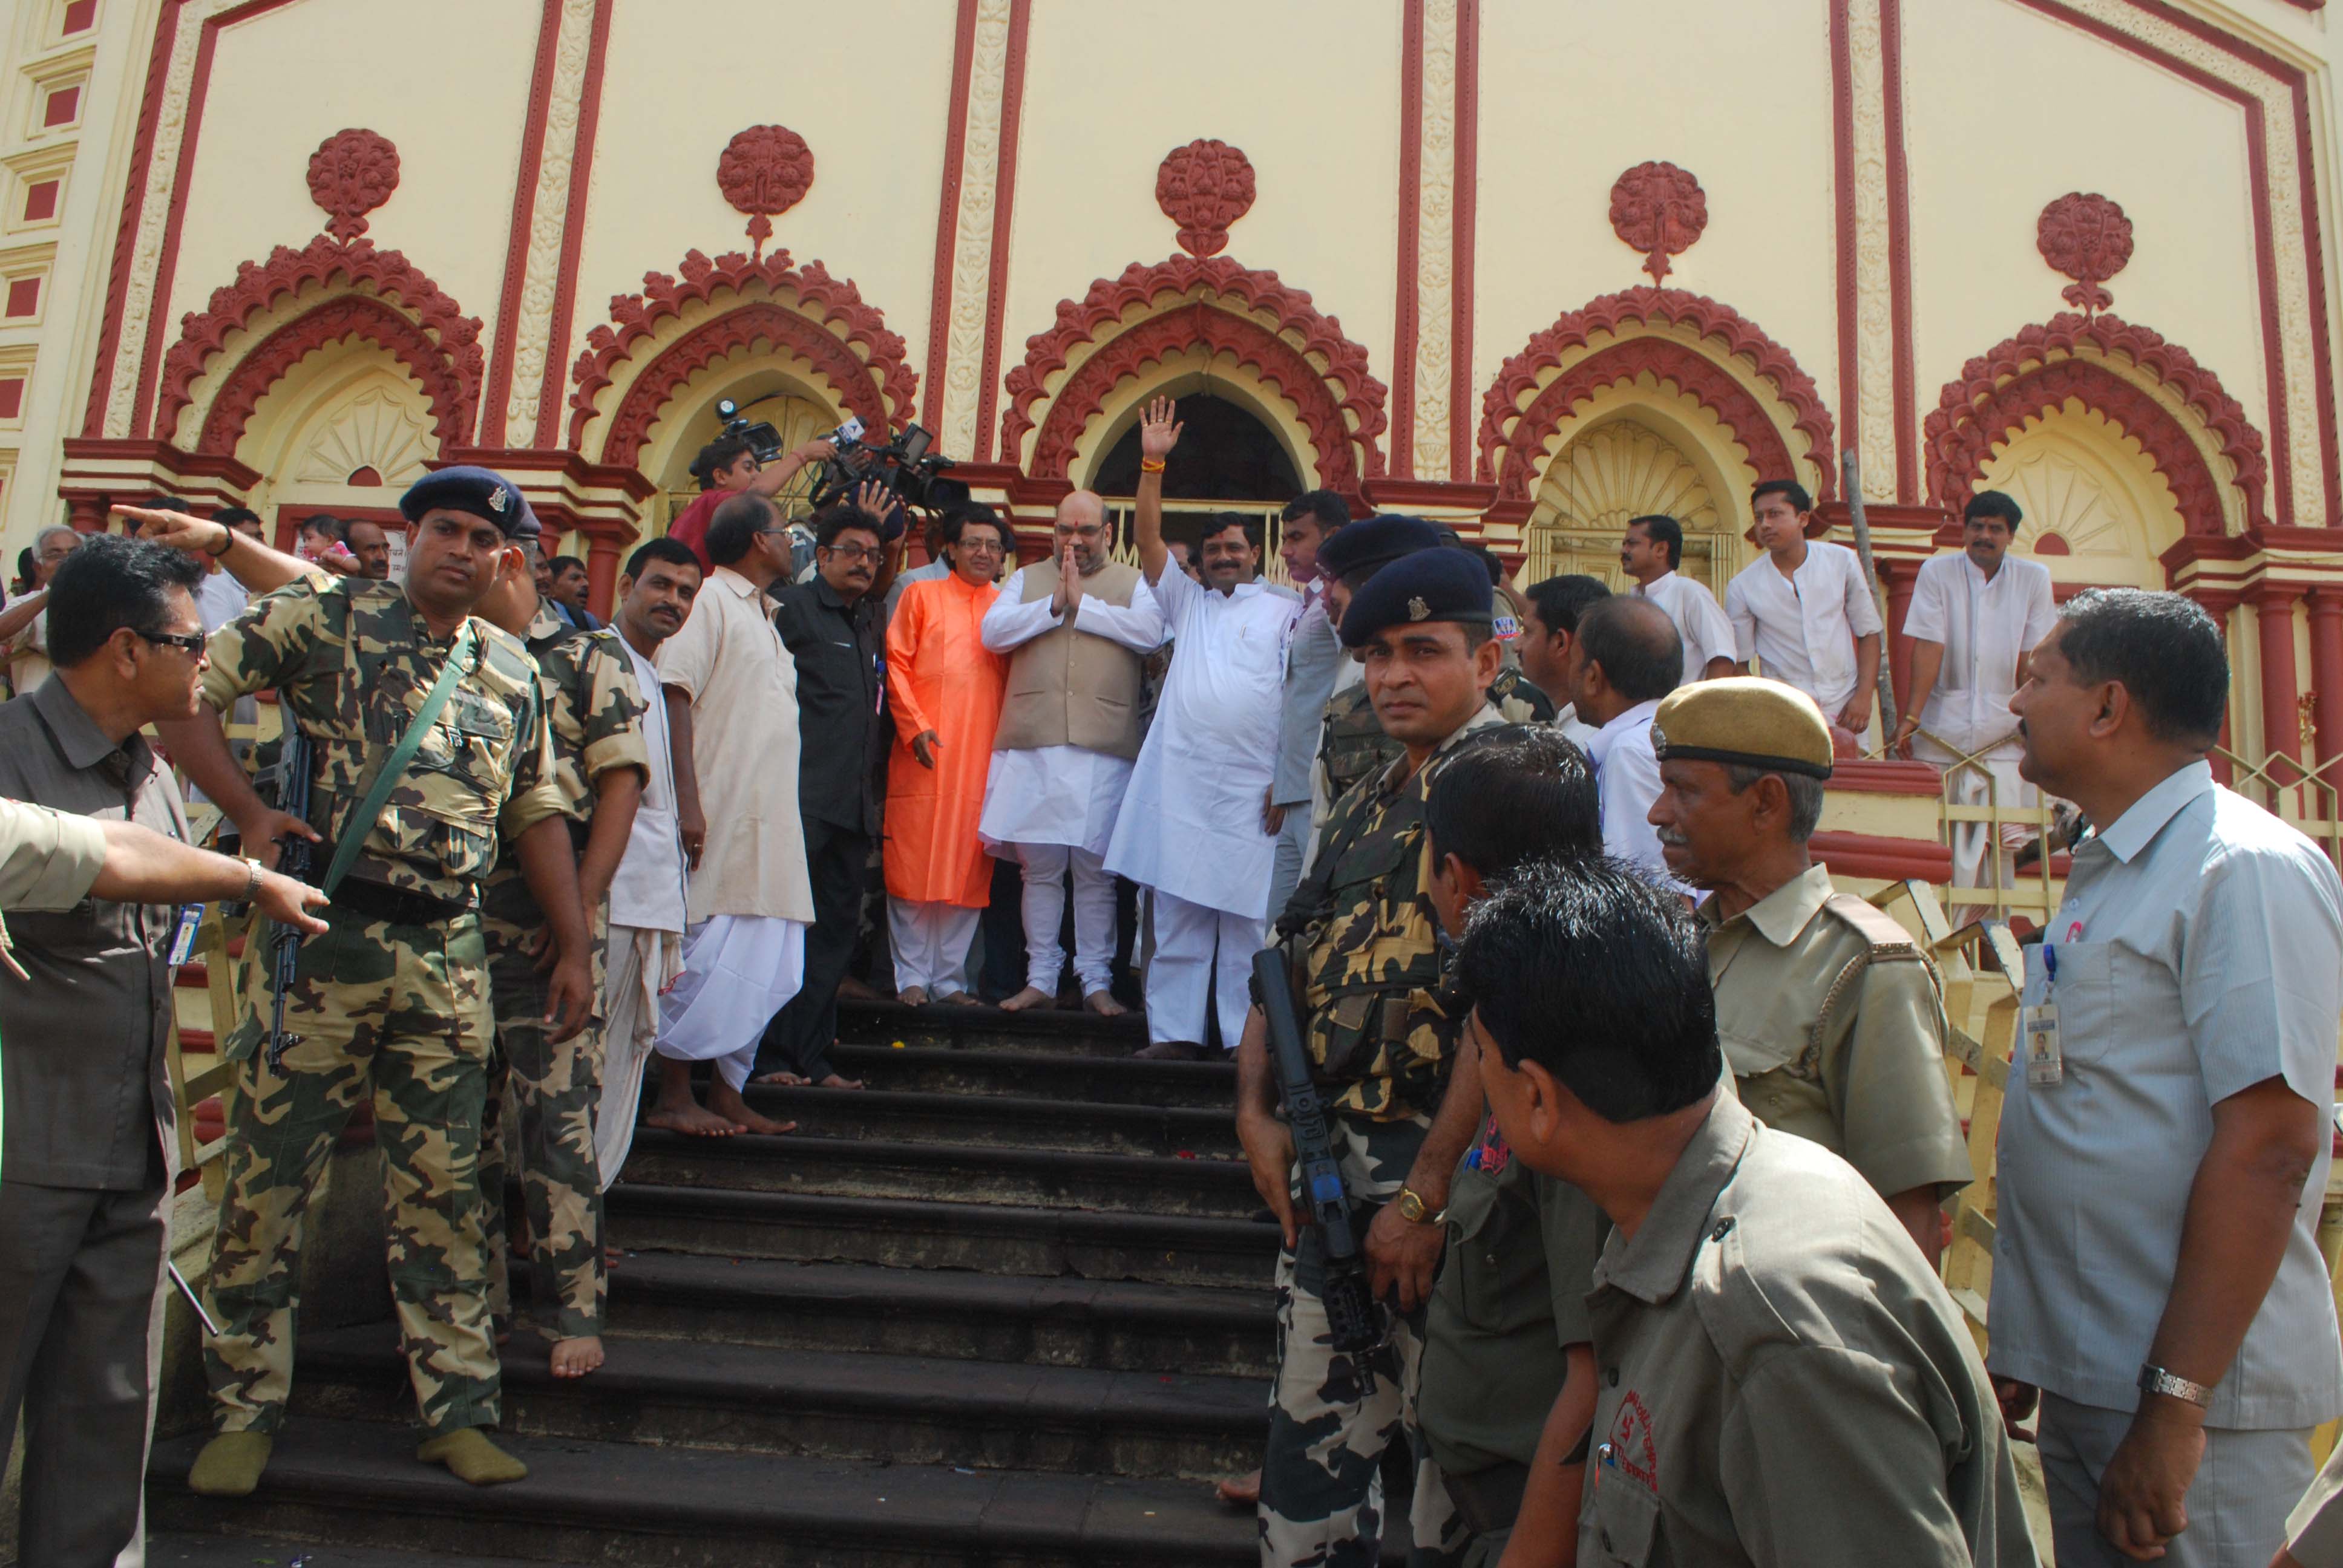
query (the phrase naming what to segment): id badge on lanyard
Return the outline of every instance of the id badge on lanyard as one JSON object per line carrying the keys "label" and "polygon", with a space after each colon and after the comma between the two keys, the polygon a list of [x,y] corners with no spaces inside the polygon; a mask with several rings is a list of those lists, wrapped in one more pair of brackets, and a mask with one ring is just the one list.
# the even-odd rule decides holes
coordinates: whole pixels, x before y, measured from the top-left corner
{"label": "id badge on lanyard", "polygon": [[2020,1040],[2029,1086],[2039,1088],[2056,1086],[2063,1081],[2064,1070],[2055,988],[2056,978],[2056,947],[2046,940],[2041,948],[2046,981],[2041,1001],[2021,1009]]}

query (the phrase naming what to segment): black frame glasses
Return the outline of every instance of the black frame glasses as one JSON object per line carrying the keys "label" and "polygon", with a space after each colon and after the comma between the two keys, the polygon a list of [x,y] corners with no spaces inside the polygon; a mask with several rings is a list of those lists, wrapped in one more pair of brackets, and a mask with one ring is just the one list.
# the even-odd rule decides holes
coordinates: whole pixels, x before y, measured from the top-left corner
{"label": "black frame glasses", "polygon": [[137,636],[149,643],[177,648],[193,656],[201,656],[207,648],[207,635],[202,632],[176,633],[159,633],[133,628]]}

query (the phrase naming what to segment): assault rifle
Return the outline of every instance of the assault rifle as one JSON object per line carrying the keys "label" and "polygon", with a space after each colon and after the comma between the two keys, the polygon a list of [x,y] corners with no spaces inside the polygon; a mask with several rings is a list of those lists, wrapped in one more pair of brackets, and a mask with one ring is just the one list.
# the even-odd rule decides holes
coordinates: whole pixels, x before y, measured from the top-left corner
{"label": "assault rifle", "polygon": [[1328,1319],[1332,1350],[1357,1356],[1379,1347],[1383,1336],[1380,1312],[1373,1298],[1360,1231],[1331,1143],[1327,1107],[1312,1079],[1303,1045],[1283,949],[1272,946],[1256,954],[1253,975],[1267,1027],[1270,1058],[1280,1084],[1301,1172],[1302,1195],[1309,1215],[1322,1232],[1324,1258],[1321,1299]]}
{"label": "assault rifle", "polygon": [[[298,950],[304,938],[297,926],[277,923],[270,937],[272,1019],[266,1056],[271,1071],[281,1073],[285,1051],[299,1039],[286,1030],[287,998],[295,982]],[[313,743],[288,718],[273,774],[273,802],[277,809],[306,823],[310,818]],[[302,883],[313,880],[315,847],[308,839],[294,833],[279,840],[281,847],[276,870]]]}

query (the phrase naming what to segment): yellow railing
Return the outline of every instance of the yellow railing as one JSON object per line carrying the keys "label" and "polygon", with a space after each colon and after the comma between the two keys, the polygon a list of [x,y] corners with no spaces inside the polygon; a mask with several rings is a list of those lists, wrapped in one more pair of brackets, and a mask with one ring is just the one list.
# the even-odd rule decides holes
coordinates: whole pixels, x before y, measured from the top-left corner
{"label": "yellow railing", "polygon": [[[2049,837],[2055,826],[2054,809],[2046,800],[2034,807],[2002,799],[2002,784],[1986,760],[1998,744],[1967,752],[1923,727],[1916,734],[1955,757],[1953,761],[1940,765],[1939,797],[1940,841],[1957,857],[1959,828],[1974,824],[1986,838],[1980,866],[1983,886],[1947,885],[1939,894],[1944,903],[1956,909],[1983,909],[1996,920],[2006,920],[2013,910],[2028,913],[2037,924],[2046,923],[2057,902],[2050,869]],[[2005,824],[2033,829],[2042,847],[2030,873],[2016,873],[2006,867],[2001,840]],[[1975,799],[1974,787],[1982,784],[1983,802]]]}
{"label": "yellow railing", "polygon": [[[1262,540],[1262,579],[1288,588],[1292,586],[1279,550],[1282,536],[1282,513],[1284,503],[1254,501],[1191,502],[1166,501],[1166,520],[1176,520],[1184,516],[1202,516],[1221,512],[1234,512],[1259,523]],[[1114,542],[1111,549],[1111,559],[1135,567],[1139,565],[1132,522],[1135,503],[1111,500],[1106,503],[1106,525]]]}

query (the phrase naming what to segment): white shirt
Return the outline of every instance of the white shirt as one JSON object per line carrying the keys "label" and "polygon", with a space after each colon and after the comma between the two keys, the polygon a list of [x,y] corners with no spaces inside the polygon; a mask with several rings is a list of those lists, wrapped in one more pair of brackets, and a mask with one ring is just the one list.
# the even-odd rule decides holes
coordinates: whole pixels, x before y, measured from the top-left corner
{"label": "white shirt", "polygon": [[1945,651],[1938,678],[1921,714],[1922,726],[1965,752],[1975,752],[2015,734],[2016,718],[2009,710],[2018,657],[2033,650],[2056,621],[2050,574],[2040,563],[2006,556],[1990,580],[1962,551],[1930,558],[1919,569],[1904,629],[1906,636],[1943,645]]}
{"label": "white shirt", "polygon": [[194,596],[198,614],[206,634],[214,632],[244,610],[249,601],[248,592],[236,578],[224,570],[214,570],[196,588]]}
{"label": "white shirt", "polygon": [[1670,879],[1655,829],[1646,819],[1661,790],[1659,767],[1649,732],[1659,701],[1655,699],[1635,705],[1600,727],[1587,750],[1596,769],[1605,854],[1645,869],[1660,879]]}
{"label": "white shirt", "polygon": [[1683,682],[1688,685],[1704,678],[1707,664],[1716,658],[1736,662],[1740,658],[1733,624],[1707,587],[1672,570],[1646,584],[1639,585],[1631,591],[1659,605],[1675,625],[1683,645]]}
{"label": "white shirt", "polygon": [[649,774],[626,848],[611,879],[609,921],[613,925],[681,933],[685,928],[688,864],[678,825],[669,723],[659,674],[655,665],[628,643],[621,632],[618,641],[627,653],[644,707],[644,739],[649,756]]}
{"label": "white shirt", "polygon": [[2214,1392],[2207,1425],[2230,1429],[2307,1429],[2343,1412],[2343,1351],[2317,1231],[2328,1171],[2338,1009],[2343,1009],[2343,879],[2310,839],[2214,780],[2201,759],[2172,773],[2073,855],[2073,870],[2044,944],[2027,948],[2024,1002],[2056,1007],[2064,1079],[2053,1086],[2030,1083],[2022,1040],[1998,1129],[1998,1230],[1989,1310],[1992,1370],[2085,1404],[2127,1412],[2173,1283],[2190,1188],[2210,1140],[2215,1103],[2275,1076],[2320,1111],[2317,1151],[2275,1280]]}
{"label": "white shirt", "polygon": [[[1125,759],[1071,745],[997,750],[991,757],[979,834],[988,844],[1066,844],[1100,856],[1107,850],[1134,764]],[[1134,585],[1129,607],[1117,607],[1086,592],[1076,608],[1075,628],[1107,638],[1141,657],[1162,644],[1165,628],[1161,611],[1142,579]],[[1063,623],[1047,598],[1025,603],[1022,568],[1009,579],[981,621],[980,636],[986,649],[1004,655]]]}
{"label": "white shirt", "polygon": [[1281,710],[1285,639],[1302,608],[1298,596],[1255,580],[1228,595],[1202,587],[1169,564],[1151,590],[1173,632],[1175,651],[1107,854],[1107,869],[1191,902],[1253,920],[1266,915],[1275,840],[1262,830],[1262,806],[1272,779]]}
{"label": "white shirt", "polygon": [[1834,723],[1855,691],[1855,639],[1880,632],[1882,624],[1856,554],[1845,547],[1815,539],[1807,543],[1805,558],[1793,577],[1785,577],[1765,554],[1732,578],[1725,607],[1735,631],[1737,659],[1756,659],[1762,674],[1804,690]]}

